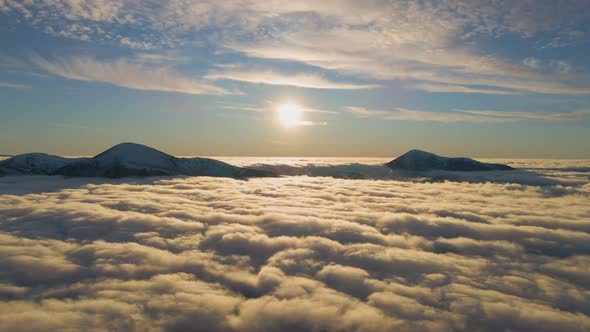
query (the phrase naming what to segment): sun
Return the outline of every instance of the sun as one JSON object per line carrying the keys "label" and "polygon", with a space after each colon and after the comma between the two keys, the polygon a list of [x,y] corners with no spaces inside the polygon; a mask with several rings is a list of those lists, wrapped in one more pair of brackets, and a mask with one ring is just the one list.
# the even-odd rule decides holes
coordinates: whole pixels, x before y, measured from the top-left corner
{"label": "sun", "polygon": [[287,103],[283,103],[278,106],[276,110],[278,115],[278,119],[281,125],[288,128],[296,127],[304,123],[302,120],[303,108],[295,103],[289,102]]}

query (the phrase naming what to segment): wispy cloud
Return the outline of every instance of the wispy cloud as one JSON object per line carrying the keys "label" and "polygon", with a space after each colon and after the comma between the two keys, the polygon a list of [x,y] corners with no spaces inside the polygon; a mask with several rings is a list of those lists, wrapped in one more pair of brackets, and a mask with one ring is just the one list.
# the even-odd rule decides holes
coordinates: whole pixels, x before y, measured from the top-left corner
{"label": "wispy cloud", "polygon": [[[272,42],[263,41],[245,44],[239,43],[227,46],[234,50],[255,58],[289,60],[341,73],[383,81],[394,80],[406,81],[411,80],[424,82],[428,85],[417,85],[417,89],[422,90],[428,89],[449,92],[470,92],[502,94],[523,92],[545,94],[590,94],[590,86],[587,77],[582,76],[564,75],[564,64],[560,73],[550,73],[540,72],[523,64],[513,64],[496,57],[479,55],[468,49],[456,48],[451,47],[452,33],[441,34],[437,40],[430,43],[418,41],[409,44],[389,43],[385,45],[376,45],[374,41],[384,37],[372,31],[350,33],[352,29],[334,32],[324,31],[305,34],[300,33],[289,35],[288,39]],[[463,88],[449,88],[454,85]],[[351,50],[350,45],[356,45]],[[476,88],[468,86],[481,86]]]}
{"label": "wispy cloud", "polygon": [[375,117],[388,120],[413,121],[425,121],[451,123],[458,122],[485,123],[501,123],[525,121],[535,120],[540,121],[571,121],[580,119],[590,117],[590,110],[580,110],[569,112],[507,112],[491,110],[456,110],[441,112],[437,112],[421,110],[413,110],[401,108],[397,108],[392,110],[378,110],[361,107],[348,107],[344,110],[359,117],[364,118]]}
{"label": "wispy cloud", "polygon": [[[279,103],[270,101],[267,101],[261,105],[246,104],[228,103],[219,103],[220,107],[224,109],[239,110],[253,112],[274,112],[281,105],[280,101]],[[304,105],[299,105],[305,113],[313,113],[332,114],[336,114],[340,112],[332,110],[315,108]]]}
{"label": "wispy cloud", "polygon": [[131,39],[127,37],[122,37],[119,41],[121,45],[126,46],[130,48],[136,49],[149,50],[155,49],[158,47],[157,46],[149,42],[131,40]]}
{"label": "wispy cloud", "polygon": [[74,80],[102,82],[132,89],[174,92],[190,94],[228,94],[229,92],[219,87],[200,81],[169,67],[147,66],[143,64],[134,62],[124,58],[108,61],[101,61],[87,57],[71,57],[48,60],[39,56],[33,56],[30,61],[36,66],[54,75]]}
{"label": "wispy cloud", "polygon": [[521,94],[520,92],[494,89],[487,89],[468,87],[459,85],[437,84],[422,83],[412,85],[411,88],[424,91],[436,93],[472,93],[483,94],[506,95],[517,95]]}
{"label": "wispy cloud", "polygon": [[29,85],[16,83],[8,82],[0,82],[0,88],[5,88],[24,89],[28,89],[32,87]]}
{"label": "wispy cloud", "polygon": [[194,57],[177,50],[169,50],[165,51],[145,52],[136,53],[133,58],[133,62],[155,65],[166,65],[164,66],[182,65],[190,63],[194,58]]}
{"label": "wispy cloud", "polygon": [[528,57],[523,60],[523,64],[526,66],[536,70],[543,71],[553,72],[562,74],[566,74],[572,72],[573,68],[571,64],[565,61],[561,60],[544,60],[533,57]]}
{"label": "wispy cloud", "polygon": [[370,109],[363,107],[347,107],[345,110],[350,113],[355,114],[356,116],[364,118],[369,117],[383,117],[389,114],[390,113],[389,111]]}
{"label": "wispy cloud", "polygon": [[259,113],[268,111],[268,108],[263,105],[264,106],[256,105],[242,104],[230,103],[220,103],[219,106],[220,108],[230,110],[234,110],[252,112],[257,112]]}
{"label": "wispy cloud", "polygon": [[235,71],[213,72],[208,74],[204,78],[215,80],[230,80],[253,83],[273,85],[290,86],[317,89],[353,90],[362,89],[374,89],[382,86],[374,84],[356,84],[336,82],[328,80],[321,76],[307,73],[291,75],[270,71]]}
{"label": "wispy cloud", "polygon": [[[525,39],[543,32],[547,38],[564,35],[577,38],[585,33],[574,33],[577,25],[588,20],[586,1],[569,1],[564,4],[546,1],[539,5],[529,1],[519,1],[510,7],[501,1],[429,1],[419,2],[403,0],[329,1],[302,0],[297,2],[284,0],[250,2],[242,0],[169,1],[156,4],[146,1],[113,2],[100,0],[46,1],[4,1],[1,11],[7,14],[19,14],[29,23],[55,36],[113,44],[134,49],[171,48],[206,43],[215,49],[236,52],[253,58],[289,60],[364,79],[383,80],[418,80],[426,83],[408,86],[431,92],[505,94],[523,92],[551,94],[589,94],[590,90],[588,79],[581,80],[564,74],[572,70],[572,66],[562,59],[549,65],[554,72],[544,72],[534,65],[535,61],[506,59],[477,48],[474,38],[483,35],[497,36],[509,32]],[[327,89],[369,89],[379,86],[333,82],[316,75],[287,75],[270,72],[231,72],[211,74],[214,79],[226,79],[257,83]]]}
{"label": "wispy cloud", "polygon": [[514,119],[515,121],[528,120],[557,121],[572,121],[587,117],[590,117],[590,110],[579,110],[568,112],[507,112],[491,110],[461,110],[460,112],[477,115],[509,119]]}
{"label": "wispy cloud", "polygon": [[327,122],[323,122],[305,121],[300,121],[296,123],[296,126],[327,126],[328,124]]}

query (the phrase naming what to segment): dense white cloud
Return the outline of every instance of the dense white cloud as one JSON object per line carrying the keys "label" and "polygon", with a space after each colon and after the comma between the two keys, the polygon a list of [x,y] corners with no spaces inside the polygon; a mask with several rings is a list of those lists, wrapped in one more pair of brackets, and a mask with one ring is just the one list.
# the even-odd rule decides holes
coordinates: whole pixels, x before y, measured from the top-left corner
{"label": "dense white cloud", "polygon": [[[291,176],[271,179],[238,180],[200,177],[111,180],[50,177],[0,177],[0,330],[62,330],[67,329],[180,331],[184,330],[221,331],[378,331],[385,330],[418,331],[498,330],[583,331],[590,329],[590,291],[586,266],[590,263],[590,210],[587,203],[590,192],[589,178],[583,162],[517,161],[531,171],[554,179],[560,183],[540,186],[506,183],[431,182],[388,180],[353,180],[328,177]],[[290,167],[311,170],[304,159],[290,162]],[[332,161],[315,167],[340,168]]]}

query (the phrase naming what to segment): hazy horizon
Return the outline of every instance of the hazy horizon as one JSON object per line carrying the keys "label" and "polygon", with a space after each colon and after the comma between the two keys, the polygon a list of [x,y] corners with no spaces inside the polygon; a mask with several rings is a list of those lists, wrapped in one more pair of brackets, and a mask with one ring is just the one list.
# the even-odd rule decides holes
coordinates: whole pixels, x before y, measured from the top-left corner
{"label": "hazy horizon", "polygon": [[[368,159],[372,158],[387,159],[393,159],[411,150],[416,149],[450,157],[463,157],[483,159],[495,159],[499,160],[508,159],[554,159],[583,160],[590,159],[590,156],[586,157],[576,157],[554,156],[550,157],[534,156],[516,156],[504,155],[490,156],[474,154],[470,155],[458,153],[443,154],[435,150],[431,150],[416,148],[401,151],[397,153],[393,153],[389,155],[302,155],[266,155],[262,154],[258,155],[239,155],[199,154],[177,154],[171,153],[163,149],[157,149],[177,157],[196,157],[219,158],[336,158],[361,158]],[[103,149],[91,153],[83,154],[61,154],[48,151],[35,150],[23,151],[17,153],[11,154],[0,153],[0,158],[13,156],[30,153],[43,153],[71,158],[80,157],[93,157],[113,146],[108,146]],[[145,144],[139,143],[139,144],[150,146]],[[152,148],[157,148],[151,145]]]}

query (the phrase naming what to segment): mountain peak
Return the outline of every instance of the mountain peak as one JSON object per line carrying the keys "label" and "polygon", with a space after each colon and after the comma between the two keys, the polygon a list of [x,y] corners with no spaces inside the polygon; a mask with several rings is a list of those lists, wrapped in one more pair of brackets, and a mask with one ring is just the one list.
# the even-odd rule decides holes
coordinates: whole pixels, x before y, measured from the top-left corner
{"label": "mountain peak", "polygon": [[401,156],[410,156],[421,157],[434,156],[439,157],[438,155],[425,151],[417,149],[413,149],[407,152],[403,155]]}
{"label": "mountain peak", "polygon": [[205,176],[232,177],[236,178],[277,176],[275,174],[267,171],[237,167],[218,160],[203,158],[178,158],[155,149],[144,145],[125,141],[110,148],[92,158],[83,158],[71,159],[38,153],[19,155],[6,160],[0,161],[0,175],[14,175],[35,174],[98,177],[153,176],[172,175]]}
{"label": "mountain peak", "polygon": [[415,171],[442,170],[453,171],[480,171],[503,170],[512,170],[513,168],[509,166],[500,164],[483,163],[469,158],[452,158],[440,156],[432,153],[415,149],[410,151],[386,164],[386,166],[392,169],[397,169]]}
{"label": "mountain peak", "polygon": [[140,165],[143,167],[165,171],[173,170],[176,166],[175,161],[176,158],[170,155],[150,147],[140,144],[127,142],[116,145],[95,156],[93,159],[99,163],[104,165],[109,164],[120,164],[129,166],[133,165],[135,166]]}
{"label": "mountain peak", "polygon": [[125,156],[129,156],[133,157],[139,154],[155,154],[169,156],[171,156],[165,153],[145,145],[140,144],[131,142],[124,142],[113,146],[110,148],[95,156],[94,158],[102,158],[106,156],[120,155]]}

